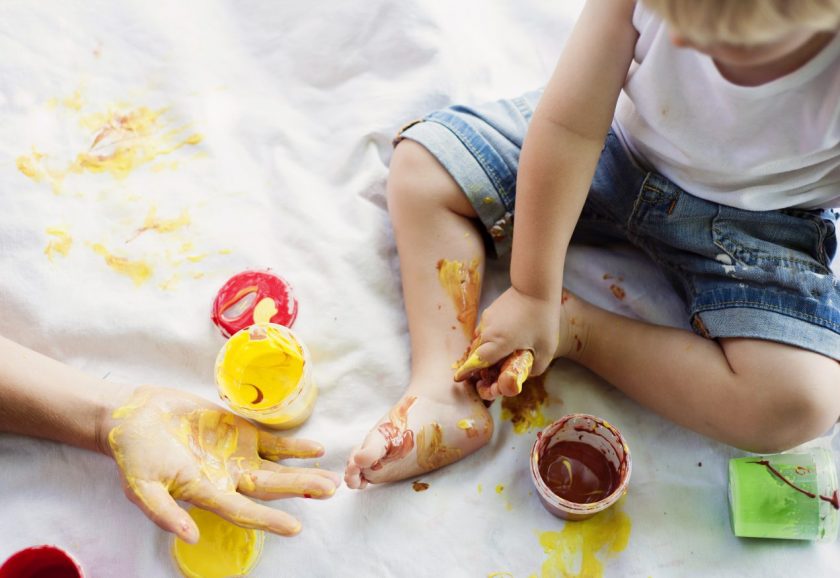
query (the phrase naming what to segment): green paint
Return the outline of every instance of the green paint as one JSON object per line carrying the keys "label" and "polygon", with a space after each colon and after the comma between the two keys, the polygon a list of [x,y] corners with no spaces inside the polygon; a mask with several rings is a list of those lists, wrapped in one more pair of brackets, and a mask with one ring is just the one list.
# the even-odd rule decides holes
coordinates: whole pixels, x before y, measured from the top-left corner
{"label": "green paint", "polygon": [[840,514],[830,503],[801,493],[783,481],[765,465],[757,462],[764,460],[793,484],[805,491],[814,494],[830,495],[837,487],[837,477],[832,454],[823,448],[812,448],[789,453],[758,457],[754,456],[734,459],[729,462],[729,495],[731,520],[734,533],[742,537],[797,539],[826,541],[836,539]]}

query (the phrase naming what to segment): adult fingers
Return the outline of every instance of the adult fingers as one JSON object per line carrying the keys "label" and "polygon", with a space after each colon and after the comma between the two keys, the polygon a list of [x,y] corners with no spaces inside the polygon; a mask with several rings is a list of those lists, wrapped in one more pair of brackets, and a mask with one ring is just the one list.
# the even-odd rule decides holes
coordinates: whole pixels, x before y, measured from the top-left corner
{"label": "adult fingers", "polygon": [[258,499],[269,500],[296,497],[326,499],[334,495],[337,485],[330,478],[307,472],[287,472],[283,473],[265,470],[255,470],[243,474],[240,478],[238,489],[244,494]]}
{"label": "adult fingers", "polygon": [[271,471],[279,473],[290,473],[313,474],[329,479],[337,486],[340,484],[341,478],[339,474],[331,471],[317,468],[301,467],[292,467],[283,465],[267,460],[262,460],[260,466],[252,469],[259,469]]}
{"label": "adult fingers", "polygon": [[208,484],[203,491],[189,498],[192,503],[202,508],[213,512],[239,526],[264,530],[284,536],[293,536],[300,532],[302,526],[298,520],[285,512],[256,503],[237,492],[221,492]]}
{"label": "adult fingers", "polygon": [[141,509],[147,517],[164,530],[173,533],[186,542],[193,544],[197,542],[199,537],[199,531],[196,524],[185,510],[179,506],[161,482],[137,481],[131,484],[126,484],[125,491],[127,497]]}
{"label": "adult fingers", "polygon": [[310,440],[286,437],[260,430],[258,438],[258,451],[261,456],[267,459],[274,461],[286,458],[308,458],[319,457],[324,454],[324,448],[320,443]]}

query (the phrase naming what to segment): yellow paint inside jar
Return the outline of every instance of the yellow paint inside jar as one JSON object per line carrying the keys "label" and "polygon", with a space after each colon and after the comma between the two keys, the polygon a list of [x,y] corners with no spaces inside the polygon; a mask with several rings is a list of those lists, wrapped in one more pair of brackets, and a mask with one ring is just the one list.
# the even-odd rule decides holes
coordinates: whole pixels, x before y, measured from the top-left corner
{"label": "yellow paint inside jar", "polygon": [[173,540],[172,553],[176,563],[183,575],[189,578],[224,578],[247,575],[257,563],[263,547],[264,533],[260,530],[241,528],[211,512],[197,508],[191,508],[188,513],[198,526],[200,537],[197,544],[189,544],[177,538]]}
{"label": "yellow paint inside jar", "polygon": [[217,365],[217,379],[221,392],[235,405],[257,410],[274,407],[298,389],[304,372],[304,362],[303,351],[295,339],[275,326],[268,324],[259,324],[238,332],[230,338]]}

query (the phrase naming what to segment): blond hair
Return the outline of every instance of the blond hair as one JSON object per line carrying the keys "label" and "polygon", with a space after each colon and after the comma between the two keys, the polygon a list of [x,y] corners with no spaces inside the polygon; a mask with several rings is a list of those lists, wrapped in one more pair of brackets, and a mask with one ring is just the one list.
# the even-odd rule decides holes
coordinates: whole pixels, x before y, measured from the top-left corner
{"label": "blond hair", "polygon": [[644,4],[660,16],[675,32],[688,39],[703,44],[722,42],[736,44],[755,44],[777,40],[779,36],[796,29],[810,29],[816,31],[836,31],[840,26],[840,0],[643,0]]}

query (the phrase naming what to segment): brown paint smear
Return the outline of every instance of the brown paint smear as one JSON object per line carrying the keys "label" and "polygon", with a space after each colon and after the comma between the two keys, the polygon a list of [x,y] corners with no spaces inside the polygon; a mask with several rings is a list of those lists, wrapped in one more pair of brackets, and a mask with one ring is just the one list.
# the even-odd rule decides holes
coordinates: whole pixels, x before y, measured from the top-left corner
{"label": "brown paint smear", "polygon": [[461,455],[461,450],[457,448],[451,448],[444,445],[443,438],[443,430],[439,423],[434,423],[423,427],[417,436],[417,462],[420,467],[427,471],[436,469],[460,459]]}
{"label": "brown paint smear", "polygon": [[480,281],[478,269],[479,265],[477,259],[473,259],[467,268],[461,261],[441,259],[437,262],[437,268],[439,280],[446,293],[450,296],[455,307],[458,320],[467,337],[472,338],[476,325],[478,313],[478,304],[480,289]]}
{"label": "brown paint smear", "polygon": [[379,425],[377,429],[386,441],[384,456],[371,465],[371,470],[379,470],[386,464],[406,457],[414,447],[414,432],[408,428],[408,411],[417,400],[417,396],[407,396],[391,410],[389,416],[390,420]]}
{"label": "brown paint smear", "polygon": [[418,480],[412,483],[412,487],[415,492],[422,492],[428,490],[430,486],[428,483],[422,482]]}
{"label": "brown paint smear", "polygon": [[831,504],[836,509],[840,510],[840,490],[836,490],[831,496],[825,496],[816,494],[802,488],[801,488],[789,480],[780,472],[767,460],[760,460],[752,463],[764,466],[774,475],[780,479],[786,484],[795,490],[813,499],[818,498]]}

